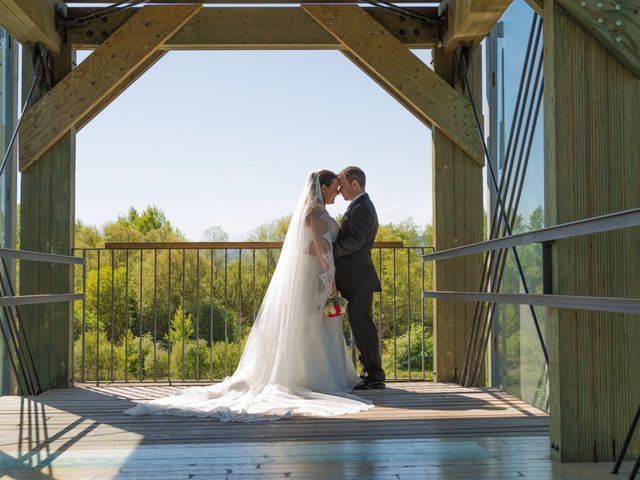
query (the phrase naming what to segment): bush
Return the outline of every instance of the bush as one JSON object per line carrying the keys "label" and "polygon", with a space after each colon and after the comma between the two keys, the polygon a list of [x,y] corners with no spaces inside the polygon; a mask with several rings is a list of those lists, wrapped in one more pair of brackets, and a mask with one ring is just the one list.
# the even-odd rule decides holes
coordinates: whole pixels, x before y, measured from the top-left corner
{"label": "bush", "polygon": [[[396,368],[398,377],[408,377],[409,357],[411,365],[411,372],[421,372],[422,366],[422,328],[420,324],[412,325],[411,332],[411,347],[409,351],[407,334],[398,335],[395,342],[396,362]],[[394,370],[394,338],[384,339],[382,346],[383,368],[385,369],[388,378],[392,378]],[[433,340],[431,335],[427,332],[425,326],[424,339],[424,351],[425,371],[430,373],[433,369]]]}

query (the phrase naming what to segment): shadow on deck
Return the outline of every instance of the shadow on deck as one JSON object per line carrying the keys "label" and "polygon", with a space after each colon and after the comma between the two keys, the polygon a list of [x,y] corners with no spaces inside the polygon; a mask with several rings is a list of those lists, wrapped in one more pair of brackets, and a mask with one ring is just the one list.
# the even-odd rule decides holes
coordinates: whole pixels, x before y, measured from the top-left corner
{"label": "shadow on deck", "polygon": [[548,414],[504,393],[493,390],[463,388],[452,384],[417,383],[391,383],[386,391],[363,392],[362,396],[373,400],[377,407],[365,412],[337,417],[297,417],[266,423],[226,423],[207,418],[158,416],[134,417],[122,414],[136,401],[167,395],[185,387],[161,385],[80,386],[70,389],[49,391],[37,397],[0,397],[0,474],[0,478],[39,479],[132,479],[157,478],[185,479],[224,478],[509,478],[590,478],[583,474],[566,476],[549,460]]}

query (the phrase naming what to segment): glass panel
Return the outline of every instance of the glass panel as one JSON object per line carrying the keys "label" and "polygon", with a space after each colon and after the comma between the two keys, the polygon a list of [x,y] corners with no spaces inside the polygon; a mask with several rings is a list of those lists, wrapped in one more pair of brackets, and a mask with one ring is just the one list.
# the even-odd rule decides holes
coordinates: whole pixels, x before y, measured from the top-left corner
{"label": "glass panel", "polygon": [[[512,227],[514,233],[542,228],[544,224],[544,178],[543,115],[541,105],[535,124],[533,116],[523,115],[520,122],[515,112],[518,101],[519,87],[526,57],[526,53],[535,14],[524,0],[516,0],[505,13],[500,23],[494,30],[488,44],[488,92],[491,111],[490,144],[499,177],[507,179],[505,202],[517,212]],[[546,394],[547,377],[543,352],[531,308],[525,305],[498,305],[495,313],[491,356],[493,385],[501,388],[540,408],[547,408]],[[524,245],[516,248],[529,293],[542,293],[542,250],[540,245]],[[526,293],[513,250],[505,255],[504,270],[501,276],[500,292],[508,293]],[[535,114],[536,106],[532,94],[539,62],[535,62],[530,79],[523,87],[520,108]],[[526,161],[528,146],[525,136],[528,118],[535,129],[528,164]],[[544,309],[536,307],[534,312],[544,333]],[[525,174],[521,192],[517,178],[524,169]],[[491,194],[491,204],[495,205],[497,195]],[[513,126],[514,140],[509,140]],[[519,128],[520,140],[515,142]],[[542,45],[541,36],[538,45]]]}
{"label": "glass panel", "polygon": [[[4,30],[0,27],[0,165],[2,162],[12,133],[14,93],[13,61],[14,57],[11,50],[11,39]],[[12,236],[8,229],[12,222],[10,211],[7,179],[10,174],[6,166],[0,177],[0,246],[5,247],[13,246],[11,242]],[[12,389],[9,358],[6,353],[4,341],[0,337],[0,395],[15,393]]]}

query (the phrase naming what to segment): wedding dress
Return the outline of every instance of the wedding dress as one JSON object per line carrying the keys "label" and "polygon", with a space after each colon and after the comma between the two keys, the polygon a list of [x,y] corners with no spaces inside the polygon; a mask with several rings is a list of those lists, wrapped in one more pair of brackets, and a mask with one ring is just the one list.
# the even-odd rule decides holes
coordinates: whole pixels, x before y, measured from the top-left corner
{"label": "wedding dress", "polygon": [[323,308],[333,285],[335,270],[331,243],[337,238],[339,227],[324,207],[317,173],[313,172],[308,178],[293,215],[275,271],[247,341],[236,371],[220,383],[204,387],[191,387],[178,394],[163,398],[142,402],[124,412],[131,415],[159,415],[212,416],[224,421],[255,421],[274,420],[292,415],[313,416],[328,416],[359,412],[372,408],[371,402],[348,393],[359,380],[354,366],[347,354],[341,318],[329,318],[323,315]]}

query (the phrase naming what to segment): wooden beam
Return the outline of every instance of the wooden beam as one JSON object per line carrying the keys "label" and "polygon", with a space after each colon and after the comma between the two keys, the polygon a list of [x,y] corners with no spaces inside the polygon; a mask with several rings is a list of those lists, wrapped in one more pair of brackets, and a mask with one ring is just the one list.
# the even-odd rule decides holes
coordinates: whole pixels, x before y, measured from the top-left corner
{"label": "wooden beam", "polygon": [[[483,234],[483,169],[438,129],[434,128],[432,132],[433,143],[432,174],[433,241],[436,251],[481,241]],[[437,381],[455,382],[460,380],[472,329],[475,303],[435,299],[433,305],[434,369]],[[477,289],[481,277],[483,261],[482,254],[433,262],[433,284],[435,290],[470,291]],[[443,48],[433,50],[434,71],[448,83],[454,81],[454,56]],[[481,105],[482,85],[481,50],[475,49],[469,71],[469,82],[477,104]],[[484,384],[484,375],[479,383]]]}
{"label": "wooden beam", "polygon": [[447,5],[447,14],[446,31],[444,35],[443,44],[447,52],[451,52],[457,47],[462,44],[472,49],[476,48],[497,22],[512,2],[512,0],[448,0]]}
{"label": "wooden beam", "polygon": [[[270,6],[275,4],[280,5],[293,4],[297,5],[302,4],[353,4],[355,0],[193,0],[192,3],[213,4],[246,5],[245,4]],[[440,2],[436,1],[426,2],[417,2],[414,0],[395,0],[393,4],[413,4],[417,3],[429,5],[437,9]],[[99,4],[110,3],[103,0],[65,0],[68,5],[80,4]],[[177,0],[153,0],[153,4],[172,3],[177,3]]]}
{"label": "wooden beam", "polygon": [[543,15],[544,0],[525,0],[528,5],[539,15],[542,17]]}
{"label": "wooden beam", "polygon": [[0,25],[22,44],[29,45],[41,43],[54,54],[59,54],[61,50],[61,39],[55,28],[56,10],[56,0],[0,0]]}
{"label": "wooden beam", "polygon": [[117,31],[74,70],[61,81],[25,114],[20,133],[20,168],[22,172],[36,161],[40,156],[68,131],[88,116],[102,102],[111,95],[155,53],[160,45],[190,19],[202,7],[196,4],[186,6],[150,6],[141,8]]}
{"label": "wooden beam", "polygon": [[78,132],[83,128],[94,118],[131,85],[164,56],[168,52],[160,50],[157,50],[135,70],[122,82],[114,89],[102,100],[98,103],[86,114],[82,118],[76,125],[76,131]]}
{"label": "wooden beam", "polygon": [[[247,49],[340,49],[341,44],[298,7],[228,7],[210,8],[203,9],[161,47],[166,50]],[[437,26],[423,25],[420,21],[400,16],[383,8],[366,8],[367,12],[404,44],[411,48],[432,48],[438,45],[440,32]],[[67,41],[81,49],[94,49],[103,42],[135,13],[135,9],[125,9],[102,18],[98,21],[70,28],[67,33]],[[95,12],[95,9],[81,8],[69,8],[67,16],[71,19]],[[423,7],[414,10],[427,17],[437,19],[437,8]]]}
{"label": "wooden beam", "polygon": [[[20,176],[20,248],[27,250],[73,256],[75,221],[75,133],[72,128],[51,147],[39,162]],[[72,386],[73,360],[73,302],[19,307],[42,388],[68,388]],[[64,293],[74,291],[74,268],[70,265],[35,262],[20,262],[20,294]],[[73,49],[63,42],[60,54],[52,58],[51,80],[54,85],[64,78],[72,69],[75,57]],[[36,50],[33,46],[22,49],[22,94],[25,99],[35,73],[32,61]],[[47,93],[45,84],[38,84],[35,88],[29,106],[33,105]]]}
{"label": "wooden beam", "polygon": [[356,6],[316,5],[305,5],[300,7],[344,45],[347,56],[353,60],[419,119],[428,126],[436,126],[480,165],[485,163],[480,139],[476,127],[470,103],[465,97],[454,89],[361,8]]}
{"label": "wooden beam", "polygon": [[556,3],[567,11],[611,53],[636,76],[640,78],[640,1],[636,0],[621,1],[607,0],[594,1],[556,0]]}
{"label": "wooden beam", "polygon": [[[544,85],[545,225],[554,225],[640,206],[640,134],[640,81],[556,1],[546,0],[544,15]],[[640,369],[640,316],[548,308],[544,323],[549,355],[549,388],[552,456],[565,462],[612,462],[624,439],[640,399],[638,376]],[[637,227],[558,241],[552,243],[552,288],[553,294],[640,298],[640,237]],[[635,460],[640,452],[640,435],[635,434],[628,457]]]}

